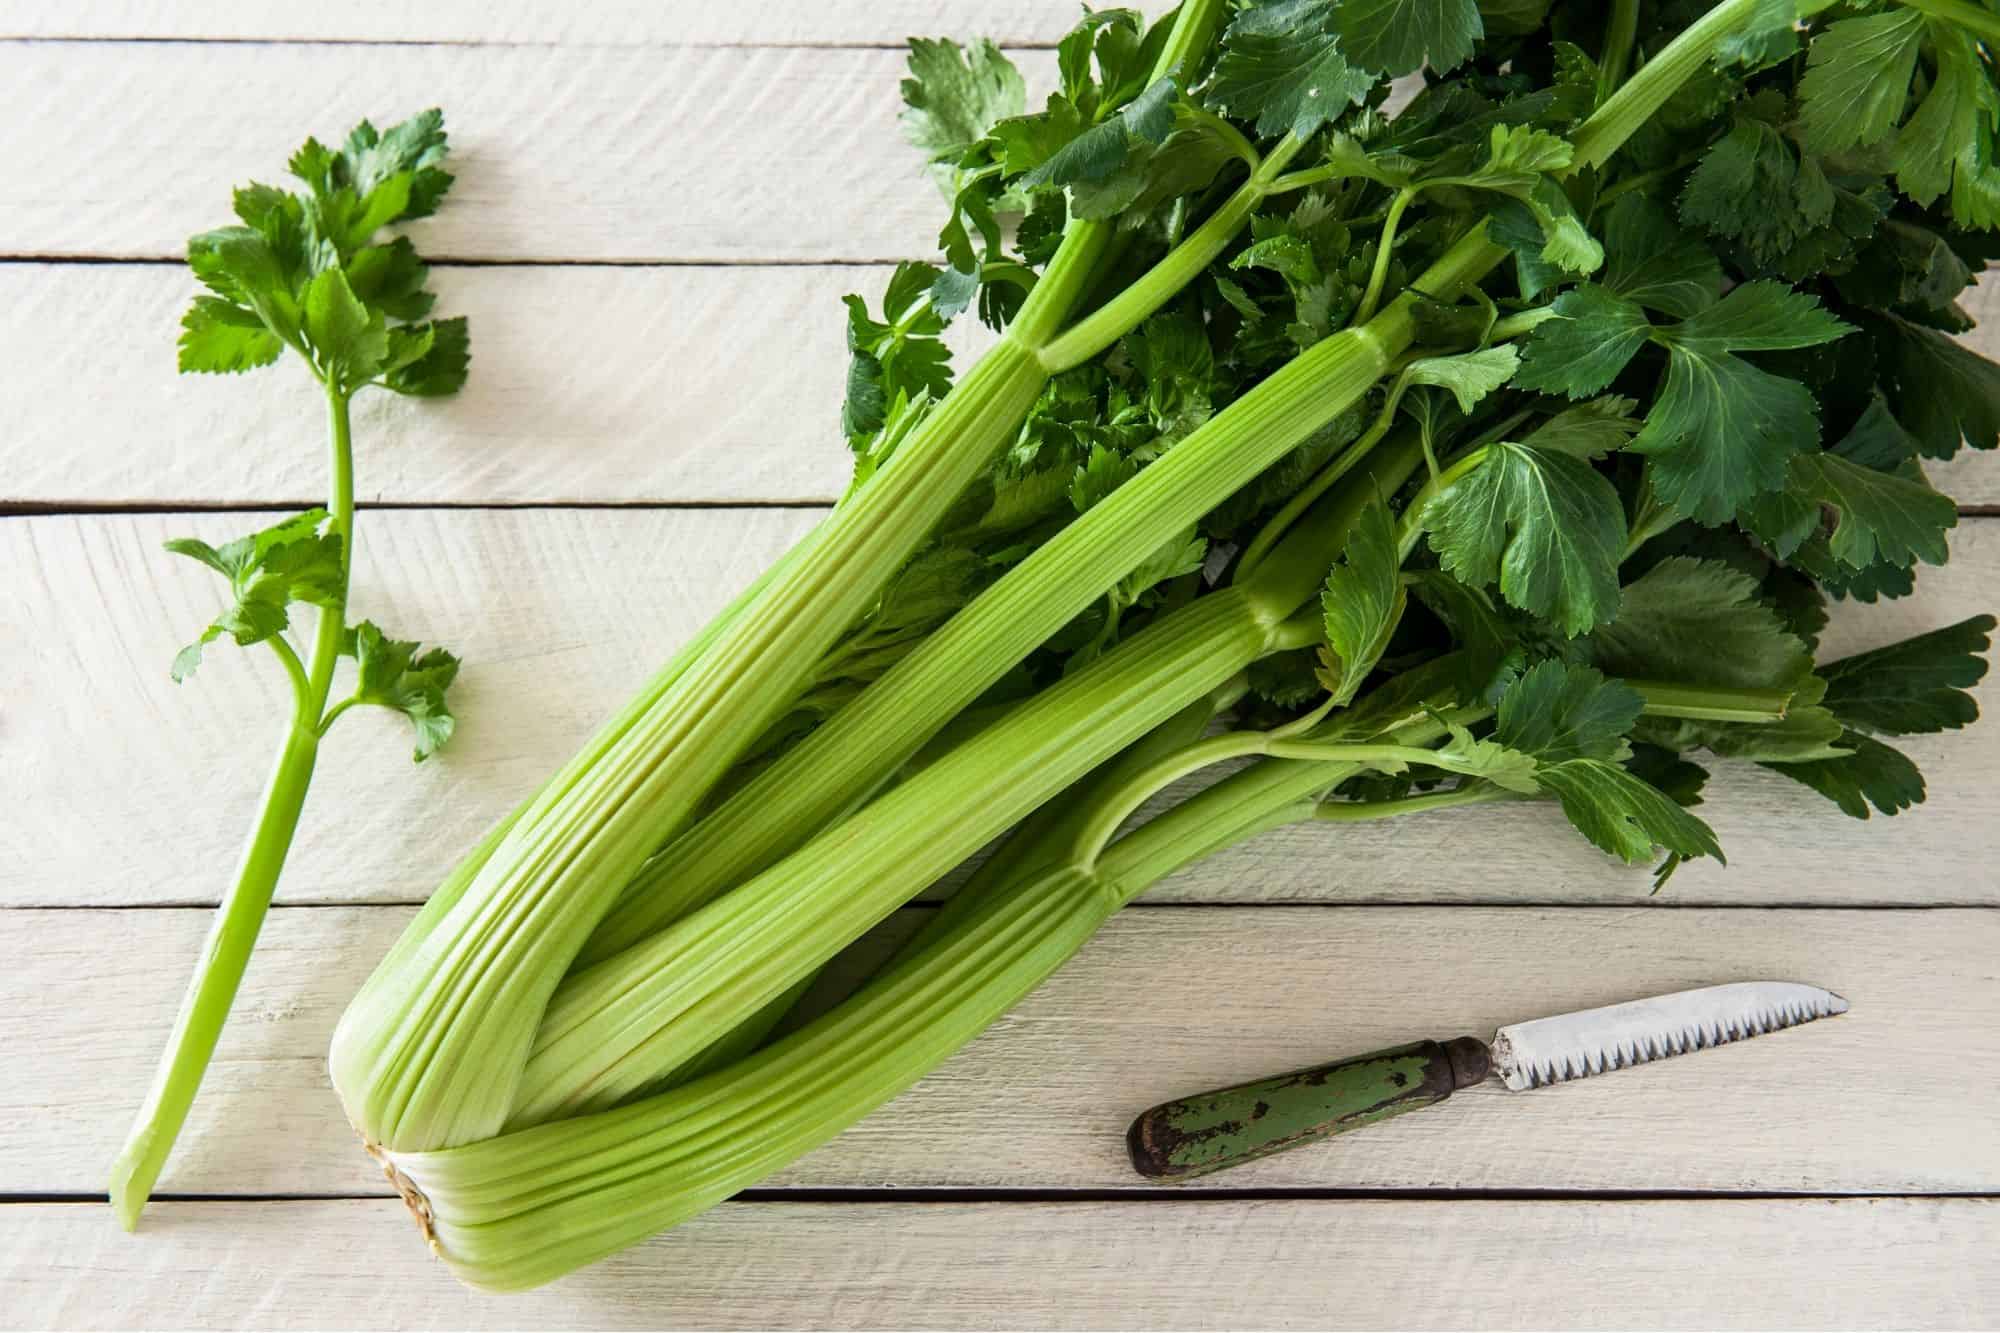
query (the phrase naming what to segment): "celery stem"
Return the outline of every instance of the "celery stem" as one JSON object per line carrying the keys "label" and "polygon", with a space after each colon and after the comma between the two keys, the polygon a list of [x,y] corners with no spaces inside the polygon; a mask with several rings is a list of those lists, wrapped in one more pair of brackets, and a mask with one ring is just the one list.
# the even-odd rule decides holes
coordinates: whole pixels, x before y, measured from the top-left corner
{"label": "celery stem", "polygon": [[1367,287],[1352,322],[1357,324],[1364,323],[1373,316],[1378,306],[1386,282],[1398,229],[1404,213],[1419,193],[1414,187],[1405,187],[1398,192],[1390,204],[1382,225],[1377,252]]}
{"label": "celery stem", "polygon": [[1519,794],[1490,784],[1472,784],[1446,792],[1379,801],[1350,801],[1322,802],[1313,809],[1311,816],[1315,821],[1340,823],[1369,821],[1509,799],[1526,799]]}

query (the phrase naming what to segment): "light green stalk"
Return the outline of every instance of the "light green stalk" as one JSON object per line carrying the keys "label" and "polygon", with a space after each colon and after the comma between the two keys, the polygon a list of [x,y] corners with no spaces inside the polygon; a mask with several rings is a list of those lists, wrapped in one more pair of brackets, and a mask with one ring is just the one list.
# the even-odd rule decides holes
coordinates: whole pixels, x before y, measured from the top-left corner
{"label": "light green stalk", "polygon": [[[587,951],[590,959],[608,959],[798,847],[844,807],[852,791],[867,789],[907,760],[942,725],[1140,562],[1363,397],[1413,341],[1415,294],[1403,293],[1370,322],[1321,341],[1254,388],[1009,571],[834,717],[726,800],[652,863],[606,919]],[[1447,300],[1489,272],[1506,255],[1476,228],[1425,273],[1416,287]]]}
{"label": "light green stalk", "polygon": [[[1406,431],[1368,476],[1323,499],[1251,580],[1197,599],[993,723],[840,825],[727,894],[631,948],[566,980],[550,1003],[510,1120],[513,1127],[613,1104],[672,1072],[706,1032],[726,1030],[802,972],[778,976],[777,968],[801,968],[824,959],[1002,831],[1162,721],[1220,686],[1266,653],[1320,638],[1318,615],[1292,618],[1317,590],[1358,511],[1384,489],[1394,491],[1415,468],[1421,452],[1414,431]],[[741,943],[740,931],[759,932],[755,950]]]}
{"label": "light green stalk", "polygon": [[291,682],[294,706],[250,836],[232,882],[220,904],[149,1090],[111,1170],[109,1193],[116,1216],[126,1230],[134,1229],[190,1110],[237,993],[286,862],[314,771],[319,741],[342,707],[326,707],[345,629],[345,603],[353,559],[354,505],[349,390],[327,381],[330,489],[329,528],[341,541],[335,604],[319,609],[308,669],[282,633],[267,639]]}

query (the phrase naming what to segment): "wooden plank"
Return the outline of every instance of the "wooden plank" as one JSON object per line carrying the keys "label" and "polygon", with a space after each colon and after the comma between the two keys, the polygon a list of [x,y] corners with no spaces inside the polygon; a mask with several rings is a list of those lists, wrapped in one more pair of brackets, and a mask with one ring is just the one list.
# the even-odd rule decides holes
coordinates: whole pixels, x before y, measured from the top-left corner
{"label": "wooden plank", "polygon": [[[1123,913],[1044,987],[927,1080],[769,1183],[797,1187],[1127,1188],[1144,1184],[1124,1158],[1123,1131],[1133,1113],[1171,1097],[1424,1037],[1487,1036],[1504,1023],[1701,984],[1766,977],[1807,979],[1850,996],[1851,1014],[1755,1041],[1526,1095],[1483,1085],[1435,1109],[1199,1181],[1195,1189],[1705,1190],[1846,1193],[2000,1192],[2000,1137],[1990,1131],[2000,1092],[2000,910],[1905,911],[1545,908],[1140,908]],[[0,1194],[97,1193],[164,1037],[208,920],[204,911],[9,912],[0,957],[10,1022],[36,1039],[15,1049],[0,1097]],[[386,1184],[356,1143],[325,1080],[324,1052],[339,1010],[409,916],[409,908],[319,908],[275,912],[162,1190],[197,1195],[387,1194]]]}
{"label": "wooden plank", "polygon": [[826,0],[734,6],[616,5],[579,9],[533,0],[503,0],[497,3],[449,0],[412,7],[389,0],[359,0],[331,12],[269,0],[244,0],[227,8],[189,6],[161,0],[86,0],[57,7],[9,6],[0,16],[0,37],[482,44],[521,43],[584,45],[899,45],[906,35],[982,35],[1007,44],[1046,44],[1057,40],[1076,18],[1073,7],[1048,0]]}
{"label": "wooden plank", "polygon": [[[466,391],[451,399],[417,403],[380,392],[357,399],[354,424],[361,498],[408,503],[832,501],[841,492],[851,463],[837,426],[845,373],[843,292],[879,297],[887,270],[849,267],[558,267],[438,269],[439,309],[470,318],[475,361]],[[0,265],[0,305],[15,313],[0,329],[0,357],[17,371],[0,390],[0,407],[14,426],[0,440],[0,499],[41,504],[120,502],[156,505],[315,501],[324,496],[323,402],[311,377],[291,361],[245,376],[177,376],[172,339],[195,283],[179,265]]]}
{"label": "wooden plank", "polygon": [[[454,698],[464,726],[444,757],[413,769],[399,718],[369,711],[344,721],[326,746],[281,894],[289,902],[420,901],[452,859],[570,754],[700,623],[811,524],[815,511],[413,510],[364,513],[354,607],[397,633],[452,645],[469,663]],[[159,550],[162,539],[185,532],[219,541],[270,521],[267,515],[38,516],[0,521],[0,568],[22,572],[0,609],[0,684],[8,698],[35,702],[6,714],[9,763],[0,767],[0,800],[16,817],[0,823],[0,906],[213,902],[254,814],[287,686],[269,655],[219,646],[184,688],[166,677],[171,656],[215,611],[213,574]],[[1789,779],[1745,766],[1722,766],[1704,812],[1723,834],[1731,866],[1689,865],[1654,900],[1648,874],[1622,869],[1574,837],[1548,806],[1475,808],[1387,826],[1297,829],[1223,855],[1158,889],[1155,897],[1216,901],[1285,899],[1726,903],[2000,902],[1991,868],[2000,845],[1989,794],[2000,785],[2000,728],[1989,721],[1962,734],[1912,739],[1907,748],[1931,776],[1930,803],[1893,820],[1851,821]],[[2000,568],[2000,521],[1974,518],[1958,529],[1953,563],[1925,573],[1914,597],[1873,607],[1844,606],[1826,649],[1831,657],[1989,609]],[[1450,837],[1450,855],[1410,855],[1430,837]]]}
{"label": "wooden plank", "polygon": [[45,1204],[0,1208],[0,1317],[8,1327],[386,1328],[1181,1328],[1830,1329],[1987,1327],[2000,1313],[2000,1205],[1990,1200],[1589,1201],[1236,1201],[947,1204],[733,1204],[537,1293],[496,1296],[461,1288],[427,1255],[393,1201],[156,1205],[144,1236],[122,1237],[97,1206]]}
{"label": "wooden plank", "polygon": [[[407,503],[832,501],[845,483],[849,463],[835,424],[845,379],[843,292],[860,292],[875,302],[888,277],[886,267],[793,266],[511,267],[439,268],[440,309],[470,316],[476,357],[468,388],[454,399],[417,405],[385,394],[363,395],[355,411],[363,498]],[[0,502],[219,506],[307,500],[324,492],[319,400],[309,378],[292,365],[242,377],[175,376],[171,341],[195,282],[177,265],[0,264],[0,306],[15,314],[0,330],[0,360],[17,370],[0,389],[0,409],[14,426],[0,440]],[[1968,506],[2000,504],[2000,461],[1971,454],[1936,471],[1937,483]],[[991,334],[967,318],[952,331],[962,357],[990,343]],[[1977,290],[1975,314],[2000,319],[1999,284]]]}
{"label": "wooden plank", "polygon": [[[274,180],[304,134],[338,135],[363,116],[382,124],[434,104],[447,110],[457,185],[441,214],[411,229],[420,250],[434,258],[605,260],[891,260],[932,251],[944,205],[896,126],[903,55],[895,50],[268,45],[237,43],[21,43],[0,45],[0,87],[30,88],[0,144],[0,177],[35,184],[0,195],[0,255],[178,257],[189,234],[227,221],[228,188],[251,178]],[[1022,63],[1039,88],[1053,83],[1053,54],[1029,53]],[[286,106],[286,115],[245,116],[249,106]]]}

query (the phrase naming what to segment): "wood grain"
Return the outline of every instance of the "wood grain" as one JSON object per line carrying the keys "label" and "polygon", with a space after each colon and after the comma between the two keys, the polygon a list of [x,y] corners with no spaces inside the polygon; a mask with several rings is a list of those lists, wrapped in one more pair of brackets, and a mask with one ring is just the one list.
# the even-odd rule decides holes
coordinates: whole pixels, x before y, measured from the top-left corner
{"label": "wood grain", "polygon": [[100,1207],[44,1204],[0,1210],[0,1324],[9,1327],[419,1328],[1184,1328],[1827,1329],[1988,1327],[2000,1314],[2000,1203],[1885,1199],[1597,1202],[1245,1201],[1038,1204],[728,1204],[672,1233],[535,1293],[498,1297],[462,1289],[426,1254],[394,1201],[156,1205],[142,1237],[120,1236]]}
{"label": "wood grain", "polygon": [[[417,404],[378,392],[357,400],[355,425],[362,499],[411,504],[831,501],[844,485],[850,463],[836,426],[845,373],[843,292],[878,300],[890,270],[879,266],[668,266],[649,267],[543,266],[443,267],[434,274],[441,310],[471,318],[475,361],[467,389],[453,399]],[[0,503],[182,505],[262,504],[316,500],[325,490],[320,401],[309,377],[291,363],[243,376],[176,376],[172,338],[195,283],[179,265],[0,264],[0,360],[15,369],[0,392],[11,428],[0,436]],[[1970,453],[1933,471],[1936,483],[1967,507],[2000,504],[2000,460]],[[951,330],[961,367],[992,335],[968,317]],[[1984,320],[2000,319],[2000,284],[1988,282],[1967,303]]]}
{"label": "wood grain", "polygon": [[[837,427],[845,373],[843,292],[858,291],[877,301],[889,270],[870,267],[574,267],[442,268],[433,275],[441,311],[470,318],[475,361],[466,391],[450,399],[417,403],[382,392],[361,395],[353,411],[360,498],[408,503],[831,501],[845,484],[851,460]],[[156,505],[318,501],[325,495],[323,400],[309,374],[290,361],[242,376],[176,375],[173,333],[196,285],[179,265],[0,265],[1,357],[17,370],[0,393],[12,426],[0,439],[0,499],[46,505],[117,502]]]}
{"label": "wood grain", "polygon": [[[1695,985],[1767,977],[1810,980],[1851,997],[1849,1015],[1723,1049],[1525,1095],[1485,1084],[1429,1111],[1196,1182],[1188,1189],[1392,1189],[2000,1193],[2000,1136],[1992,1132],[2000,1078],[2000,910],[1907,911],[1541,908],[1137,908],[1122,914],[1050,982],[929,1079],[768,1183],[804,1187],[1128,1188],[1144,1184],[1125,1161],[1122,1133],[1132,1114],[1167,1098],[1424,1037],[1488,1036],[1501,1024]],[[8,912],[0,967],[11,1030],[35,1035],[8,1055],[9,1079],[0,1092],[0,1194],[98,1193],[208,923],[204,911]],[[339,1010],[408,916],[408,908],[319,908],[276,911],[162,1190],[202,1195],[385,1194],[388,1187],[355,1142],[325,1081],[324,1052]]]}
{"label": "wood grain", "polygon": [[[653,47],[259,45],[240,43],[17,43],[0,45],[0,87],[30,88],[0,142],[0,178],[35,184],[0,194],[0,255],[178,258],[189,234],[226,222],[227,187],[251,178],[275,180],[303,134],[338,135],[363,116],[384,124],[434,104],[447,110],[456,185],[445,209],[410,232],[428,257],[623,261],[892,260],[932,252],[944,205],[896,126],[903,55],[893,50]],[[1053,83],[1053,53],[1024,53],[1023,66],[1037,87]],[[285,116],[245,116],[244,106],[293,108]]]}
{"label": "wood grain", "polygon": [[1008,44],[1038,44],[1056,41],[1076,18],[1074,7],[1048,0],[817,0],[810,4],[688,5],[597,4],[582,8],[548,4],[540,0],[440,0],[413,6],[390,0],[355,0],[335,11],[268,0],[242,0],[225,8],[179,4],[166,0],[85,0],[61,6],[10,6],[0,12],[0,37],[250,40],[603,45],[899,45],[907,35],[983,36]]}
{"label": "wood grain", "polygon": [[[451,645],[469,663],[454,696],[463,728],[442,758],[412,767],[402,719],[370,709],[343,721],[326,744],[281,892],[284,902],[418,902],[455,856],[570,754],[701,623],[813,522],[813,510],[410,510],[363,514],[353,607],[398,634]],[[195,678],[177,688],[165,674],[173,654],[217,609],[214,575],[159,548],[166,536],[189,532],[218,542],[271,521],[267,514],[37,516],[0,521],[0,566],[14,577],[0,610],[0,801],[14,816],[0,823],[0,905],[211,903],[253,817],[268,762],[267,737],[287,708],[283,677],[268,655],[217,645]],[[1371,827],[1296,829],[1223,855],[1160,888],[1155,897],[1222,902],[1278,899],[1711,903],[1992,903],[2000,896],[1991,868],[2000,846],[1990,794],[2000,786],[2000,728],[1989,720],[1963,733],[1910,740],[1907,748],[1931,776],[1931,801],[1893,820],[1853,821],[1790,780],[1747,766],[1722,766],[1706,807],[1733,861],[1685,867],[1657,899],[1645,872],[1622,869],[1571,835],[1552,807],[1490,807]],[[1914,597],[1873,607],[1844,606],[1825,651],[1832,657],[1989,609],[2000,570],[2000,521],[1973,518],[1957,530],[1954,562],[1924,574]],[[1438,837],[1443,854],[1410,855]]]}

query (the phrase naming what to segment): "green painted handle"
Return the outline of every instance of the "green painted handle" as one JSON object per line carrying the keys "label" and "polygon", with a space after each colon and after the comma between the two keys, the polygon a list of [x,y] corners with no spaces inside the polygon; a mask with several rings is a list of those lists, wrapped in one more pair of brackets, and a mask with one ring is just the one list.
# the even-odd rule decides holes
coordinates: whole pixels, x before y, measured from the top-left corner
{"label": "green painted handle", "polygon": [[1453,1091],[1483,1081],[1491,1067],[1486,1044],[1469,1036],[1445,1042],[1424,1041],[1165,1103],[1138,1116],[1126,1136],[1134,1167],[1144,1176],[1161,1179],[1183,1179],[1238,1165],[1309,1141],[1338,1134],[1445,1100]]}

